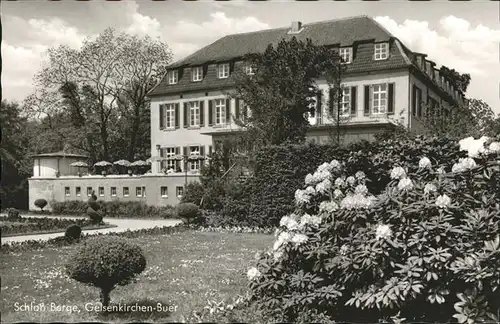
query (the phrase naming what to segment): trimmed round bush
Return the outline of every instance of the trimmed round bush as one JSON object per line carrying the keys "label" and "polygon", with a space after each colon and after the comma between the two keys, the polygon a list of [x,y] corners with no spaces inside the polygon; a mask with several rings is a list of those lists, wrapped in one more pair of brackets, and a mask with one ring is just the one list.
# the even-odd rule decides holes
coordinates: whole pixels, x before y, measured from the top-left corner
{"label": "trimmed round bush", "polygon": [[[322,322],[326,321],[368,323],[384,321],[399,322],[454,322],[465,323],[498,322],[500,291],[500,142],[486,143],[471,138],[461,141],[457,151],[452,144],[441,155],[455,156],[466,151],[464,158],[451,159],[440,165],[430,153],[436,150],[431,146],[427,155],[406,154],[403,161],[387,160],[386,168],[371,170],[387,179],[382,189],[379,182],[370,187],[368,180],[374,176],[352,169],[349,164],[355,160],[326,162],[305,177],[300,187],[295,191],[294,211],[281,219],[274,244],[248,272],[251,298],[269,318],[268,322]],[[411,146],[403,149],[410,152]]]}
{"label": "trimmed round bush", "polygon": [[90,218],[94,224],[98,224],[101,223],[103,218],[101,214],[96,211],[93,208],[89,207],[88,206],[87,213],[87,214]]}
{"label": "trimmed round bush", "polygon": [[19,211],[15,208],[9,208],[5,211],[7,212],[7,216],[8,220],[17,220],[21,219],[21,217]]}
{"label": "trimmed round bush", "polygon": [[34,203],[35,206],[41,209],[42,212],[43,210],[47,205],[48,204],[47,200],[43,199],[36,199]]}
{"label": "trimmed round bush", "polygon": [[140,274],[146,268],[146,260],[143,252],[140,246],[131,243],[125,239],[117,237],[104,237],[91,238],[85,241],[75,254],[71,256],[66,265],[66,272],[69,277],[82,283],[99,288],[101,290],[100,299],[103,306],[108,306],[110,301],[110,292],[118,285],[126,285],[132,281],[136,275]]}
{"label": "trimmed round bush", "polygon": [[176,213],[178,217],[184,219],[189,223],[190,223],[200,216],[200,211],[198,206],[192,203],[181,203],[177,205],[176,209]]}
{"label": "trimmed round bush", "polygon": [[80,239],[82,231],[81,227],[77,225],[72,225],[68,227],[65,232],[65,237],[70,240],[76,240]]}

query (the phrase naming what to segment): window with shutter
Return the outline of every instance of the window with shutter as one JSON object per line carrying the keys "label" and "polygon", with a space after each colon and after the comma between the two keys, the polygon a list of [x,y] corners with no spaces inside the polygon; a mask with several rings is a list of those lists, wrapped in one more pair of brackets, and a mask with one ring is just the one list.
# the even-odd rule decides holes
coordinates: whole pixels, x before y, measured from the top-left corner
{"label": "window with shutter", "polygon": [[422,116],[422,91],[421,89],[417,87],[417,104],[417,116],[420,117]]}
{"label": "window with shutter", "polygon": [[[181,172],[181,162],[180,160],[176,160],[175,163],[175,171],[177,172]],[[175,147],[175,155],[178,156],[182,153],[179,152],[181,152],[180,147]]]}
{"label": "window with shutter", "polygon": [[376,85],[372,85],[372,92],[371,113],[374,114],[385,114],[387,111],[388,84],[374,84]]}
{"label": "window with shutter", "polygon": [[230,99],[226,99],[226,113],[225,111],[226,117],[226,124],[230,124],[231,112],[231,101]]}
{"label": "window with shutter", "polygon": [[194,101],[189,103],[189,121],[190,119],[189,126],[192,127],[199,127],[200,125],[200,102],[198,101]]}
{"label": "window with shutter", "polygon": [[394,83],[390,83],[389,85],[388,94],[388,100],[389,100],[388,104],[388,108],[387,110],[388,114],[394,114],[395,97],[394,90]]}
{"label": "window with shutter", "polygon": [[351,116],[356,116],[357,114],[357,88],[358,87],[354,86],[352,87],[351,88],[351,99],[350,106],[351,110],[350,112]]}
{"label": "window with shutter", "polygon": [[204,101],[200,101],[199,103],[200,111],[200,125],[201,127],[205,126],[204,115],[205,114],[204,109]]}
{"label": "window with shutter", "polygon": [[341,109],[341,116],[349,116],[351,112],[351,88],[347,86],[342,86],[342,90]]}
{"label": "window with shutter", "polygon": [[414,116],[416,116],[417,112],[416,99],[416,87],[414,84],[412,87],[412,100],[411,104],[412,114]]}
{"label": "window with shutter", "polygon": [[178,102],[176,105],[175,103],[174,114],[174,127],[176,128],[180,128],[180,121],[179,114],[180,106]]}
{"label": "window with shutter", "polygon": [[214,102],[215,101],[211,100],[209,101],[208,118],[208,126],[213,126],[213,122],[214,112],[213,110]]}
{"label": "window with shutter", "polygon": [[241,99],[237,98],[235,100],[235,119],[238,120],[240,115],[240,100]]}
{"label": "window with shutter", "polygon": [[159,124],[160,129],[164,129],[165,127],[165,118],[164,114],[165,110],[165,106],[163,105],[159,105],[159,120],[160,126]]}
{"label": "window with shutter", "polygon": [[370,115],[371,96],[370,95],[371,90],[371,86],[367,85],[364,88],[364,114],[365,116]]}
{"label": "window with shutter", "polygon": [[316,97],[316,113],[317,119],[316,124],[319,125],[323,123],[323,116],[322,97],[322,90],[319,90]]}
{"label": "window with shutter", "polygon": [[188,103],[184,103],[183,120],[183,124],[184,128],[187,128],[188,126],[188,121],[189,123],[188,116],[189,110]]}
{"label": "window with shutter", "polygon": [[224,99],[218,99],[216,100],[215,101],[215,110],[214,114],[215,120],[215,125],[220,126],[224,125],[226,120],[226,100]]}

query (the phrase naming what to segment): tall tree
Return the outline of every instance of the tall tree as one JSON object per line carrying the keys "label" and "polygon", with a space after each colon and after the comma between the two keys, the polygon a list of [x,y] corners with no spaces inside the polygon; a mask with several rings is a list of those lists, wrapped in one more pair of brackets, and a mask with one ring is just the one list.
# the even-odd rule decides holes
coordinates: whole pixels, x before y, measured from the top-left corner
{"label": "tall tree", "polygon": [[441,74],[445,76],[446,79],[450,81],[454,88],[456,89],[463,95],[465,94],[469,84],[470,84],[471,79],[470,74],[462,74],[460,73],[454,69],[449,69],[449,68],[445,66],[441,66],[440,71]]}
{"label": "tall tree", "polygon": [[[140,38],[123,33],[117,35],[113,29],[108,28],[94,40],[90,39],[85,40],[81,48],[77,50],[64,46],[48,50],[48,63],[35,77],[37,91],[26,101],[32,112],[51,118],[63,111],[68,112],[70,124],[79,135],[80,143],[73,147],[86,150],[100,159],[121,158],[125,156],[115,157],[114,148],[110,142],[115,133],[124,136],[123,129],[128,129],[126,157],[130,159],[134,158],[138,143],[143,143],[142,137],[147,136],[141,130],[149,128],[142,125],[149,122],[149,104],[146,95],[159,81],[164,74],[172,55],[166,43],[148,37]],[[89,133],[98,135],[98,140],[89,137]],[[72,145],[76,141],[70,141]],[[120,120],[120,124],[115,123]]]}
{"label": "tall tree", "polygon": [[245,104],[240,117],[235,122],[246,130],[245,136],[256,145],[280,144],[286,142],[293,142],[298,143],[305,140],[306,133],[309,127],[308,114],[314,112],[314,104],[319,90],[316,80],[321,77],[325,78],[334,99],[338,90],[339,68],[340,60],[337,53],[324,46],[315,46],[310,39],[303,43],[294,37],[290,40],[282,40],[275,46],[269,45],[264,53],[248,55],[243,59],[256,68],[256,73],[252,76],[241,72],[237,79],[236,97],[241,98]]}
{"label": "tall tree", "polygon": [[444,135],[455,138],[462,138],[470,136],[480,137],[488,134],[495,119],[495,115],[492,109],[487,103],[480,99],[468,98],[463,105],[456,106],[446,112],[444,108],[439,106],[435,107],[425,107],[426,114],[423,118],[424,127],[427,133],[431,135]]}
{"label": "tall tree", "polygon": [[26,209],[27,205],[27,179],[31,171],[30,159],[28,159],[28,148],[30,144],[29,131],[29,125],[26,117],[22,115],[22,110],[18,103],[2,100],[0,111],[0,125],[1,137],[0,148],[1,170],[1,180],[0,193],[2,208],[12,207]]}

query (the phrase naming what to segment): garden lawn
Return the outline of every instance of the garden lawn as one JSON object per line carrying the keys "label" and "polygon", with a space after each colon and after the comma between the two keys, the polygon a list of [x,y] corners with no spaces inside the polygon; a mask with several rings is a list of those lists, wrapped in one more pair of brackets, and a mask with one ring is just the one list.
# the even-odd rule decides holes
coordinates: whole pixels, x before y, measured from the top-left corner
{"label": "garden lawn", "polygon": [[[146,269],[139,277],[138,281],[127,286],[117,288],[111,292],[111,304],[119,303],[130,305],[154,305],[158,303],[176,310],[171,313],[163,312],[150,313],[144,312],[127,312],[104,315],[86,310],[84,305],[96,306],[99,300],[99,290],[64,277],[64,265],[70,254],[74,252],[78,245],[60,248],[47,248],[42,250],[20,253],[0,254],[1,294],[0,310],[2,315],[2,322],[23,322],[36,320],[38,322],[87,322],[91,321],[122,322],[142,321],[155,322],[177,322],[196,311],[201,311],[208,304],[208,300],[218,302],[224,300],[230,302],[236,295],[245,293],[247,284],[246,272],[256,253],[269,247],[273,240],[273,235],[222,233],[186,231],[180,233],[158,236],[147,236],[130,240],[143,248],[147,261]],[[47,311],[16,311],[16,303],[37,304],[42,303],[47,307]],[[80,312],[58,311],[50,311],[50,304],[76,306]]]}

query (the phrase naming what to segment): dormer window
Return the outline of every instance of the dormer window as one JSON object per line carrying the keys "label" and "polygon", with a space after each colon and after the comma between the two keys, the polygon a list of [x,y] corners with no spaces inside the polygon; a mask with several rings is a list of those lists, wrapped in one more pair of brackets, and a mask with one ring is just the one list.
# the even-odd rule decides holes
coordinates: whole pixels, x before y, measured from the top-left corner
{"label": "dormer window", "polygon": [[219,64],[218,67],[218,77],[219,79],[228,78],[229,76],[230,67],[229,63],[225,63],[223,64]]}
{"label": "dormer window", "polygon": [[255,67],[254,67],[250,64],[246,64],[244,69],[245,73],[245,74],[250,75],[254,75],[256,70]]}
{"label": "dormer window", "polygon": [[177,70],[173,70],[168,72],[168,84],[177,84],[178,80],[178,72]]}
{"label": "dormer window", "polygon": [[389,50],[389,44],[386,42],[382,43],[378,43],[374,45],[374,59],[377,60],[383,60],[388,58]]}
{"label": "dormer window", "polygon": [[192,73],[192,80],[193,82],[197,82],[202,81],[203,77],[203,71],[202,67],[195,67],[191,69]]}
{"label": "dormer window", "polygon": [[342,64],[343,63],[347,64],[352,63],[353,50],[352,47],[344,47],[339,49],[339,55],[342,60]]}

